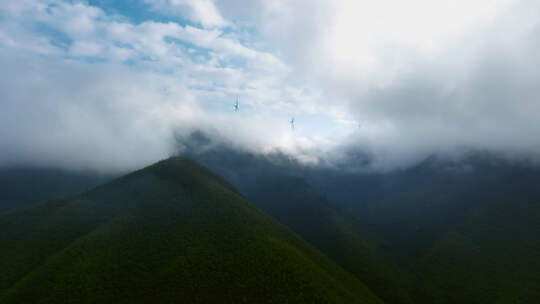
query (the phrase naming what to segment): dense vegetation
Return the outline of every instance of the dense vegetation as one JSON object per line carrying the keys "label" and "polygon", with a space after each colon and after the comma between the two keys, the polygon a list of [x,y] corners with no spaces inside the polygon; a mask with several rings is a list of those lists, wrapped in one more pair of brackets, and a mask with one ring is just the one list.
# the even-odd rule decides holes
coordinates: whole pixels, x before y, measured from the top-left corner
{"label": "dense vegetation", "polygon": [[373,199],[363,207],[366,211],[362,213],[355,213],[362,224],[359,229],[380,240],[381,247],[398,261],[400,268],[414,275],[414,279],[410,289],[413,296],[421,303],[537,303],[540,299],[540,238],[540,171],[534,166],[508,162],[484,155],[476,155],[458,166],[430,158],[418,166],[391,176],[384,176],[377,188],[373,189]]}
{"label": "dense vegetation", "polygon": [[318,192],[302,179],[294,177],[277,175],[258,178],[246,191],[247,196],[254,201],[266,212],[288,226],[306,240],[318,248],[347,270],[363,281],[374,292],[389,303],[413,303],[404,286],[408,282],[386,260],[382,251],[378,250],[374,242],[361,233],[357,228],[353,219],[342,214],[332,207],[326,197]]}
{"label": "dense vegetation", "polygon": [[226,146],[218,146],[189,154],[227,178],[260,207],[296,232],[361,280],[382,299],[392,303],[540,303],[540,297],[540,170],[533,164],[506,161],[488,153],[471,153],[470,157],[457,162],[432,157],[411,168],[385,173],[358,170],[350,171],[346,168],[302,166],[279,152],[265,157],[231,149]]}
{"label": "dense vegetation", "polygon": [[[459,162],[432,157],[411,168],[384,173],[332,167],[306,167],[279,153],[263,156],[237,151],[224,146],[215,146],[188,154],[225,177],[234,185],[186,160],[175,159],[152,166],[76,197],[53,200],[0,216],[0,242],[7,250],[0,251],[0,279],[1,299],[18,301],[21,294],[47,294],[34,286],[63,293],[74,285],[99,286],[105,291],[78,291],[78,298],[84,298],[89,294],[108,294],[110,299],[158,299],[187,298],[207,290],[220,294],[237,291],[226,300],[260,302],[262,298],[277,301],[322,301],[349,302],[353,299],[375,299],[371,292],[386,303],[540,303],[540,168],[530,164],[506,161],[488,153],[472,153],[470,157]],[[243,196],[290,229],[283,228],[248,202]],[[169,289],[183,280],[188,292]],[[108,289],[125,290],[137,285],[137,292],[125,294]],[[109,277],[91,275],[77,276],[97,269]],[[276,290],[285,297],[278,299],[269,295]],[[208,296],[199,301],[222,301]],[[275,264],[288,270],[274,272]],[[160,295],[144,296],[158,289]],[[311,245],[291,234],[291,230]]]}
{"label": "dense vegetation", "polygon": [[0,303],[263,303],[381,303],[378,299],[358,280],[283,226],[251,204],[225,180],[193,162],[183,158],[172,158],[118,179],[78,196],[51,200],[19,210],[0,214]]}

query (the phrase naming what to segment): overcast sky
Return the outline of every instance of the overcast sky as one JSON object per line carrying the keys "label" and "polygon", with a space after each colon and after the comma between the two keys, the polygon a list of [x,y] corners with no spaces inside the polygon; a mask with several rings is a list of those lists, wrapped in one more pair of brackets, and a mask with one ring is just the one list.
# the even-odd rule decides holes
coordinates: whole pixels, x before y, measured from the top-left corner
{"label": "overcast sky", "polygon": [[[407,166],[432,153],[454,153],[467,149],[491,150],[513,156],[538,158],[540,151],[540,2],[511,0],[386,0],[372,1],[272,0],[114,0],[76,1],[0,0],[0,165],[21,164],[104,170],[124,170],[137,168],[171,155],[176,150],[175,135],[199,129],[218,134],[238,147],[263,152],[278,148],[308,160],[314,154],[331,154],[347,146],[369,151],[379,167]],[[241,111],[232,110],[237,95]],[[289,122],[295,116],[295,129],[291,130]]]}

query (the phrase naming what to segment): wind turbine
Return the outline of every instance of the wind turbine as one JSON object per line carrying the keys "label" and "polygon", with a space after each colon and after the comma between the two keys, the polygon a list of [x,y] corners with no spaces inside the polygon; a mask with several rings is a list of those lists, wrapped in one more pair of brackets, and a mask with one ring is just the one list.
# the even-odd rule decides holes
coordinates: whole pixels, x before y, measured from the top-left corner
{"label": "wind turbine", "polygon": [[239,108],[238,101],[238,94],[236,97],[236,102],[234,106],[234,111],[237,112],[238,112]]}
{"label": "wind turbine", "polygon": [[295,119],[293,116],[290,121],[291,127],[293,131],[294,129],[294,123]]}

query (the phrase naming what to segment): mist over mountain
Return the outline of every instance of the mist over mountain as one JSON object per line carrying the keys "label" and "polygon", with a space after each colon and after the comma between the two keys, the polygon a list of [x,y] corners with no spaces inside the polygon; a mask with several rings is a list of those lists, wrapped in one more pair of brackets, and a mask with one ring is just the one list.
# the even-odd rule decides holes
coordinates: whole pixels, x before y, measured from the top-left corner
{"label": "mist over mountain", "polygon": [[[373,166],[377,157],[370,151],[356,145],[341,146],[330,153],[320,153],[316,150],[307,151],[304,157],[276,149],[265,153],[257,152],[236,145],[217,133],[208,133],[201,131],[194,131],[185,136],[176,136],[178,154],[187,155],[199,160],[214,170],[233,180],[239,176],[256,176],[272,174],[288,175],[302,177],[320,186],[330,187],[328,183],[335,185],[346,184],[345,180],[357,181],[370,180],[374,182],[384,179],[389,180],[393,179],[411,183],[411,178],[415,176],[429,180],[443,176],[457,181],[462,180],[463,186],[472,181],[482,183],[486,180],[496,180],[515,176],[525,180],[539,172],[540,164],[528,158],[514,157],[488,150],[463,149],[455,153],[431,154],[414,162],[395,167],[382,168]],[[336,193],[348,192],[336,190]],[[241,179],[247,182],[251,179]]]}
{"label": "mist over mountain", "polygon": [[[168,194],[187,191],[192,199],[207,197],[211,188],[206,188],[207,178],[199,179],[199,173],[218,181],[242,198],[250,201],[263,213],[284,226],[331,261],[337,267],[360,282],[363,290],[370,290],[364,295],[388,303],[479,303],[494,302],[537,303],[540,284],[538,280],[540,245],[537,237],[540,227],[540,169],[534,162],[512,159],[484,151],[470,151],[459,157],[433,155],[414,165],[402,169],[382,170],[373,167],[369,153],[351,149],[330,161],[320,157],[316,159],[300,159],[284,152],[254,153],[218,137],[197,131],[186,137],[177,136],[178,153],[195,160],[218,174],[214,174],[185,160],[167,160],[79,195],[33,205],[20,192],[13,195],[22,209],[1,213],[6,225],[3,243],[18,240],[11,254],[17,257],[18,249],[29,245],[34,235],[40,234],[39,253],[52,244],[50,231],[65,231],[68,244],[75,233],[82,233],[95,227],[114,225],[108,219],[115,214],[149,226],[154,219],[161,222],[172,209],[194,215],[192,220],[204,225],[204,219],[192,214],[194,206],[161,204]],[[48,175],[43,173],[31,176],[10,175],[10,183],[47,189],[50,184],[40,178]],[[5,299],[16,299],[38,283],[6,290]],[[171,218],[170,223],[178,229],[185,229],[185,218]],[[47,192],[49,196],[73,194],[68,186],[56,191]],[[67,180],[78,180],[70,175],[59,175],[55,182],[68,185]],[[143,264],[153,252],[132,256]],[[169,178],[178,178],[182,187],[169,188]],[[217,238],[225,237],[218,230],[224,229],[221,224],[213,228]],[[160,231],[152,237],[152,242],[163,239]],[[104,291],[103,297],[118,299],[116,295]],[[225,238],[237,237],[247,226]],[[18,239],[23,229],[29,238]],[[184,249],[179,244],[178,251],[168,252],[173,256]],[[132,265],[118,275],[130,273]],[[89,252],[87,259],[95,259],[94,254]],[[35,255],[24,258],[39,261]],[[177,294],[169,290],[163,289],[166,294]],[[80,270],[66,268],[66,273]],[[148,223],[142,215],[151,216]],[[317,296],[334,298],[333,294]],[[43,214],[48,209],[55,215]],[[108,263],[106,259],[94,266]],[[146,273],[154,279],[156,274]]]}
{"label": "mist over mountain", "polygon": [[226,144],[215,144],[210,137],[197,131],[184,143],[185,153],[219,173],[236,185],[238,189],[265,211],[274,216],[360,278],[383,299],[393,303],[417,302],[422,303],[478,303],[515,300],[521,303],[534,303],[538,296],[539,281],[532,278],[540,269],[537,259],[540,249],[537,237],[540,219],[540,169],[536,164],[525,161],[510,160],[493,153],[474,151],[459,159],[432,155],[416,165],[401,170],[381,171],[370,169],[369,155],[362,153],[351,154],[350,159],[342,158],[337,166],[322,162],[318,165],[302,163],[293,157],[279,152],[262,155],[235,149]]}
{"label": "mist over mountain", "polygon": [[427,304],[540,303],[540,68],[540,0],[396,0],[374,1],[340,0],[0,0],[0,303],[192,303],[370,303]]}

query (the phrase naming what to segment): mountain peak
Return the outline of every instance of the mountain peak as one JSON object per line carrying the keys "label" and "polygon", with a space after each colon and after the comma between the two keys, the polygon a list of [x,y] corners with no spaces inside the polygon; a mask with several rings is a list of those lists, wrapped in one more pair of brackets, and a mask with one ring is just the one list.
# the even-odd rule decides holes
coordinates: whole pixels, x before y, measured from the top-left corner
{"label": "mountain peak", "polygon": [[297,303],[381,303],[378,299],[360,282],[314,248],[238,194],[227,181],[191,160],[181,157],[172,157],[107,183],[77,197],[48,201],[32,207],[0,216],[0,242],[9,249],[0,251],[0,303],[53,303],[75,301],[83,303],[107,302],[124,303],[184,302],[197,303],[270,303],[286,301]]}

